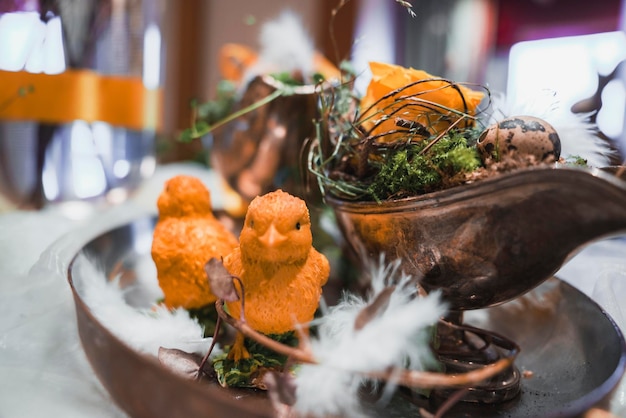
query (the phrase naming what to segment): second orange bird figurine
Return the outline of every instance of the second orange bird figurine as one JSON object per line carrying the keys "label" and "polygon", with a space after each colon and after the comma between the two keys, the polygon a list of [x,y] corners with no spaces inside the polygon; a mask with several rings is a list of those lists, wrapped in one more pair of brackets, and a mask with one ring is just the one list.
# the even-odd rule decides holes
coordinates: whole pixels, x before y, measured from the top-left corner
{"label": "second orange bird figurine", "polygon": [[212,292],[206,279],[204,268],[207,261],[212,257],[219,258],[228,255],[238,244],[237,238],[213,215],[210,192],[198,178],[191,176],[179,175],[168,180],[157,202],[159,213],[159,219],[155,227],[152,248],[152,257],[156,265],[159,284],[164,294],[164,304],[171,308],[198,309],[215,302],[217,298]]}

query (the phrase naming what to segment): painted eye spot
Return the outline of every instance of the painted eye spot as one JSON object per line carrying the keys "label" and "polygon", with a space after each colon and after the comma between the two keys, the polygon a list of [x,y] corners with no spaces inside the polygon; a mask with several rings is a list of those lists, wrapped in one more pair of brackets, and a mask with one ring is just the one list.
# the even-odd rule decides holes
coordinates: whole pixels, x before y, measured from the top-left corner
{"label": "painted eye spot", "polygon": [[301,223],[299,222],[297,222],[295,226],[296,230],[300,230],[301,228]]}

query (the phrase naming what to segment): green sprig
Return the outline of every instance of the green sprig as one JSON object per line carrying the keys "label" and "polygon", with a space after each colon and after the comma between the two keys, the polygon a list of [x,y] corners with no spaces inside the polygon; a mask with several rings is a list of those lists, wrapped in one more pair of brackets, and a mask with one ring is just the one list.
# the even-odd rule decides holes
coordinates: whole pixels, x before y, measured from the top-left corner
{"label": "green sprig", "polygon": [[191,127],[184,130],[178,139],[182,142],[190,142],[195,139],[199,138],[232,121],[271,102],[279,97],[291,95],[293,94],[293,89],[289,86],[283,85],[267,96],[259,100],[248,106],[229,114],[225,117],[213,124],[211,124],[206,121],[202,120],[199,121],[194,118],[194,122]]}

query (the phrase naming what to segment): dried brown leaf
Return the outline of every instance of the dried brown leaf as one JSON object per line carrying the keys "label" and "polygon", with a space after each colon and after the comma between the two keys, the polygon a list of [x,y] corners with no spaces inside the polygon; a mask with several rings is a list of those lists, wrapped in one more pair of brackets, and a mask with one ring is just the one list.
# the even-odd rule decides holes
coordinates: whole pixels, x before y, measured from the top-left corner
{"label": "dried brown leaf", "polygon": [[229,302],[240,300],[233,282],[233,277],[224,266],[222,260],[212,257],[205,265],[205,271],[213,294],[219,298]]}
{"label": "dried brown leaf", "polygon": [[168,349],[170,348],[159,347],[158,354],[158,359],[161,364],[175,373],[185,378],[192,380],[197,378],[201,361],[201,357],[195,354],[188,353],[178,349]]}

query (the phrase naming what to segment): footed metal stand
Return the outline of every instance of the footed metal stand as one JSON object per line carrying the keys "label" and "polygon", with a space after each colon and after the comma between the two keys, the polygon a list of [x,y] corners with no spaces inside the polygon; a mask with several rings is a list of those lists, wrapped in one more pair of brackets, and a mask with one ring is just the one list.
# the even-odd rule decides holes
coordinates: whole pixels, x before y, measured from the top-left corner
{"label": "footed metal stand", "polygon": [[[493,364],[499,360],[517,355],[519,348],[513,341],[495,333],[462,324],[462,312],[453,312],[438,324],[435,352],[438,359],[445,368],[445,372],[450,374],[465,373]],[[508,401],[519,395],[520,391],[520,372],[513,364],[510,368],[477,386],[469,387],[460,401],[490,404]],[[447,399],[459,389],[441,389],[433,391],[432,395],[436,398]]]}

